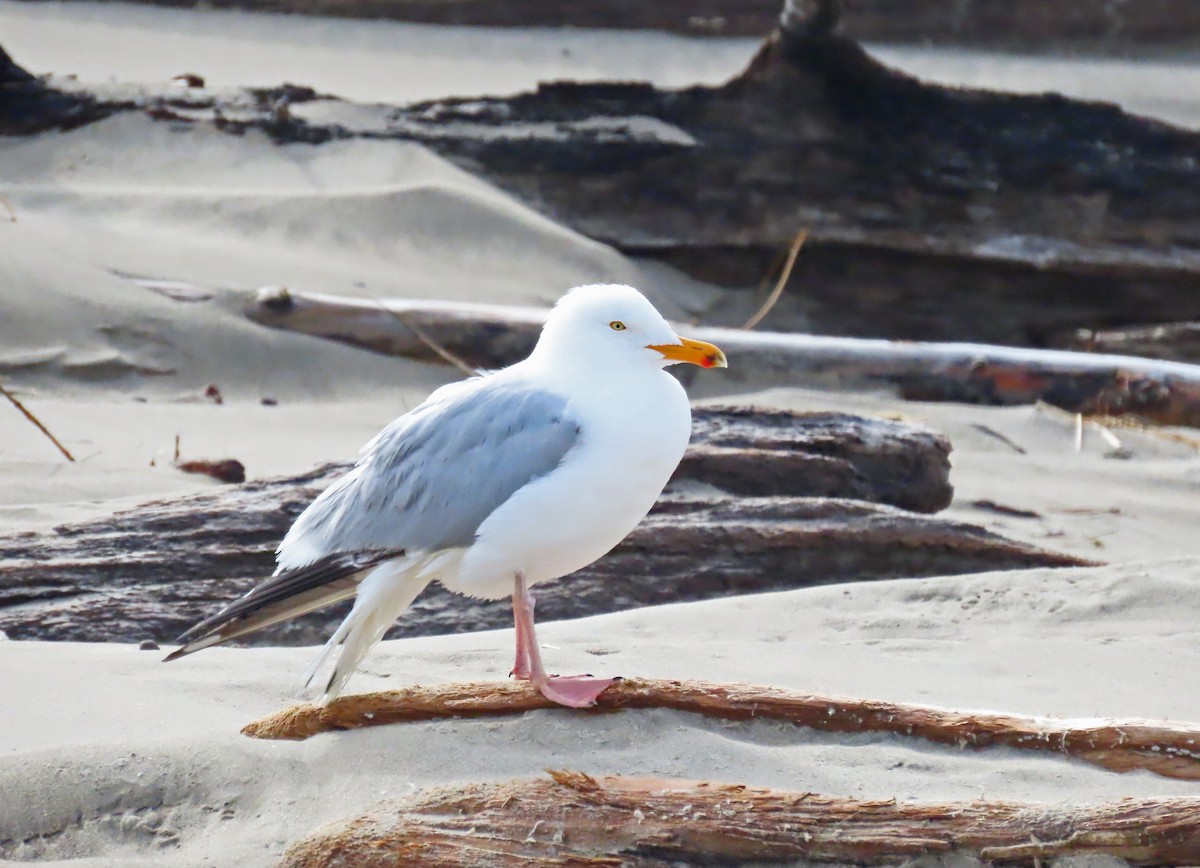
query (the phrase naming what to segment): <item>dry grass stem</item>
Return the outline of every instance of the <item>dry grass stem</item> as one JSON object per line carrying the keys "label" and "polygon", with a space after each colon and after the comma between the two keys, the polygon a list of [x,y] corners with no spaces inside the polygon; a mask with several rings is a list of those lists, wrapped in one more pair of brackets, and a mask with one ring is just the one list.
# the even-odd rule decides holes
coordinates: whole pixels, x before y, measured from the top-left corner
{"label": "dry grass stem", "polygon": [[469,377],[476,376],[481,372],[465,362],[465,361],[429,336],[423,329],[386,305],[381,301],[377,300],[378,306],[412,332],[421,342],[442,359],[462,372]]}
{"label": "dry grass stem", "polygon": [[794,238],[789,249],[782,271],[772,291],[764,303],[755,314],[746,321],[743,328],[747,330],[752,329],[762,321],[779,300],[789,279],[799,252],[809,234],[809,229],[801,229]]}
{"label": "dry grass stem", "polygon": [[36,416],[29,410],[9,391],[2,385],[0,385],[0,394],[6,398],[34,425],[48,438],[69,461],[75,462],[75,459],[62,443],[56,438]]}
{"label": "dry grass stem", "polygon": [[1027,450],[1005,435],[986,425],[979,423],[971,423],[971,427],[1011,448],[1015,452],[1022,455],[1027,454]]}

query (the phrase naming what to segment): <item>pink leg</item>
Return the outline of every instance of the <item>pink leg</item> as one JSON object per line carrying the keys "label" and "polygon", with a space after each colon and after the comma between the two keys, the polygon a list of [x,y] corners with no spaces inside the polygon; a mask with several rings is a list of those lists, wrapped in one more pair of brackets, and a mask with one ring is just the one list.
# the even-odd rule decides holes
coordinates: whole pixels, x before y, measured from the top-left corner
{"label": "pink leg", "polygon": [[[529,649],[531,642],[529,635],[530,626],[533,622],[533,610],[535,602],[534,598],[526,592],[528,616],[522,617],[519,607],[518,598],[514,593],[513,604],[516,644],[515,664],[509,676],[522,680],[531,680],[532,669]],[[532,643],[536,652],[536,637],[533,637]]]}
{"label": "pink leg", "polygon": [[617,679],[601,679],[586,675],[564,677],[546,675],[541,657],[534,624],[534,599],[527,589],[524,573],[519,571],[515,577],[513,600],[514,621],[516,636],[516,658],[512,674],[516,678],[530,681],[543,696],[558,704],[570,707],[582,708],[594,705],[597,697]]}

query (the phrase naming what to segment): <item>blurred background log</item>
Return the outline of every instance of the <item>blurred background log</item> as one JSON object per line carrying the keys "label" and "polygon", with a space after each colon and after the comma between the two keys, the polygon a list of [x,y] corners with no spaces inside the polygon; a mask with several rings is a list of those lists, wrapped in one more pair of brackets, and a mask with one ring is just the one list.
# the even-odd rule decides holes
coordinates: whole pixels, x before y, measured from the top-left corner
{"label": "blurred background log", "polygon": [[[1066,411],[1109,417],[1130,415],[1166,425],[1200,425],[1200,366],[1144,358],[953,343],[939,344],[758,332],[735,329],[693,327],[688,334],[719,344],[733,361],[724,378],[759,389],[769,385],[814,386],[847,390],[890,388],[906,399],[1008,405],[1043,401]],[[337,340],[383,353],[441,363],[438,350],[446,350],[469,365],[484,368],[501,367],[523,358],[534,345],[545,312],[531,308],[394,300],[383,302],[267,290],[241,294],[247,316],[262,325]]]}
{"label": "blurred background log", "polygon": [[[295,84],[232,95],[204,93],[143,97],[136,108],[171,123],[211,123],[231,133],[260,128],[278,141],[318,144],[353,136],[416,141],[513,194],[550,217],[632,256],[658,259],[714,284],[750,290],[803,227],[812,230],[783,297],[766,322],[774,330],[915,340],[951,340],[1044,347],[1079,329],[1103,330],[1200,319],[1200,171],[1200,134],[1123,112],[1113,104],[1073,100],[1055,94],[1019,95],[953,88],[923,82],[882,64],[837,28],[840,3],[797,3],[742,73],[722,86],[661,90],[643,82],[545,83],[533,92],[507,97],[466,96],[398,107],[378,106],[353,113],[362,120],[330,123],[327,112],[306,113],[307,105],[336,99]],[[742,291],[711,312],[710,322],[740,322],[754,299]],[[136,107],[92,101],[89,118]],[[63,124],[59,113],[51,113],[39,129]]]}
{"label": "blurred background log", "polygon": [[1200,363],[1200,320],[1191,322],[1169,323],[1115,330],[1081,330],[1062,342],[1073,344],[1076,348],[1091,352],[1114,353],[1150,358],[1179,360],[1191,363]]}
{"label": "blurred background log", "polygon": [[[843,12],[846,29],[865,41],[1005,47],[1025,51],[1067,47],[1110,51],[1140,47],[1193,47],[1200,38],[1200,9],[1189,0],[1143,0],[1115,5],[1111,0],[1011,0],[1003,4],[964,0],[846,0]],[[779,18],[781,0],[660,0],[651,4],[636,0],[608,0],[602,3],[581,3],[570,0],[527,0],[520,4],[499,0],[231,0],[206,0],[207,6],[360,18],[375,18],[434,24],[510,27],[560,27],[662,30],[696,36],[757,36],[769,31]],[[196,0],[148,0],[159,5],[196,6]]]}

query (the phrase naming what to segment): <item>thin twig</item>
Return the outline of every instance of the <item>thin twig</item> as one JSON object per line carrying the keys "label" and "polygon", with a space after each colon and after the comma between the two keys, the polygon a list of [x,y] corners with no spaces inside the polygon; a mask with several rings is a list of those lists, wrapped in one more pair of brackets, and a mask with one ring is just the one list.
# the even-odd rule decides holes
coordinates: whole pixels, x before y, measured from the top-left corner
{"label": "thin twig", "polygon": [[1011,448],[1019,454],[1027,454],[1027,450],[1005,435],[983,424],[977,423],[970,423],[972,427],[984,434],[995,439]]}
{"label": "thin twig", "polygon": [[474,368],[431,337],[421,328],[394,310],[385,305],[381,300],[375,299],[376,304],[384,311],[394,318],[408,329],[423,343],[438,356],[470,377],[476,376],[480,373],[478,369]]}
{"label": "thin twig", "polygon": [[761,322],[778,301],[789,279],[799,252],[809,234],[809,229],[801,229],[796,235],[792,242],[782,271],[771,293],[757,312],[747,320],[743,327],[746,331],[752,329]]}
{"label": "thin twig", "polygon": [[6,398],[33,424],[48,438],[69,461],[75,462],[75,458],[32,412],[27,409],[14,395],[0,384],[0,393]]}

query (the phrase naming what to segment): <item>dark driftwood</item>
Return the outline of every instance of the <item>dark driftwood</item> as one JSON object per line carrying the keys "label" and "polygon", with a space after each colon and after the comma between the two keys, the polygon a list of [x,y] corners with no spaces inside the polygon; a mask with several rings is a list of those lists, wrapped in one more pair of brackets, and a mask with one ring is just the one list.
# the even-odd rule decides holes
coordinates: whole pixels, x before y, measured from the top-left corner
{"label": "dark driftwood", "polygon": [[105,117],[122,108],[132,108],[131,105],[106,104],[84,93],[67,93],[54,89],[19,66],[0,45],[0,135],[27,135],[53,129],[69,129]]}
{"label": "dark driftwood", "polygon": [[[1114,8],[1110,0],[1013,0],[1001,7],[958,0],[934,0],[898,5],[892,0],[856,0],[843,6],[844,31],[866,42],[996,46],[1027,52],[1066,47],[1082,50],[1125,51],[1139,46],[1192,48],[1200,39],[1200,12],[1190,0],[1147,0]],[[697,36],[762,36],[776,26],[783,0],[659,0],[653,4],[635,0],[607,0],[603,3],[580,3],[575,0],[527,0],[520,4],[498,0],[222,0],[211,0],[212,7],[445,25],[659,30]],[[195,0],[140,0],[153,5],[193,7]]]}
{"label": "dark driftwood", "polygon": [[725,85],[664,91],[643,83],[548,83],[532,93],[500,98],[462,98],[355,113],[366,120],[334,124],[306,112],[306,104],[325,98],[308,88],[290,86],[236,95],[237,111],[225,111],[230,96],[201,91],[143,99],[138,108],[172,122],[209,122],[234,133],[257,127],[280,141],[314,143],[355,136],[417,141],[497,184],[560,222],[631,254],[658,257],[722,285],[754,285],[802,226],[812,230],[782,303],[772,313],[767,327],[917,340],[963,340],[1016,345],[1044,345],[1064,331],[1195,319],[1200,257],[1200,134],[1124,113],[1112,105],[1069,100],[1057,95],[1012,95],[946,88],[921,82],[879,64],[856,43],[831,32],[833,3],[794,3],[800,13],[769,38],[745,71]]}
{"label": "dark driftwood", "polygon": [[[556,620],[659,604],[856,580],[952,574],[1043,566],[1079,566],[1089,561],[1011,541],[975,526],[862,502],[821,498],[724,498],[689,496],[663,498],[649,517],[609,555],[567,578],[538,588],[539,619]],[[272,572],[273,551],[288,524],[319,489],[286,482],[282,487],[259,484],[176,502],[152,504],[46,538],[0,540],[0,626],[11,638],[89,641],[168,641]],[[512,626],[508,601],[470,600],[431,586],[390,633],[391,637],[450,633]],[[343,604],[252,635],[250,644],[315,644],[328,637],[349,607]]]}
{"label": "dark driftwood", "polygon": [[[1137,45],[1193,47],[1200,38],[1200,12],[1190,0],[1147,0],[1114,8],[1109,0],[1012,0],[1000,8],[986,3],[934,0],[898,5],[892,0],[854,0],[844,6],[844,30],[865,41],[1003,46],[1026,52],[1062,46],[1123,50]],[[760,36],[770,31],[779,19],[781,0],[617,0],[585,4],[572,0],[526,0],[518,5],[504,0],[230,0],[213,0],[211,6],[355,18],[380,18],[429,24],[504,27],[655,29],[700,36]],[[143,0],[160,5],[191,6],[194,0]]]}
{"label": "dark driftwood", "polygon": [[1110,855],[1141,865],[1195,864],[1200,857],[1200,798],[1130,800],[1090,806],[989,801],[938,803],[905,803],[832,798],[809,792],[772,790],[744,785],[651,778],[595,777],[576,771],[549,771],[550,778],[431,789],[402,801],[381,802],[360,816],[327,825],[291,847],[281,863],[284,868],[316,868],[415,865],[437,868],[470,864],[495,868],[514,866],[649,866],[842,863],[898,864],[923,855],[963,851],[987,862],[1033,865],[1062,856]]}
{"label": "dark driftwood", "polygon": [[[711,328],[689,328],[691,335],[719,344],[730,359],[729,377],[758,385],[778,383],[856,388],[889,386],[908,399],[1010,404],[1044,401],[1069,411],[1108,416],[1131,414],[1165,424],[1200,425],[1200,366],[1128,356],[962,344],[911,343]],[[523,358],[533,346],[545,311],[532,308],[394,300],[381,302],[271,291],[246,295],[245,314],[260,324],[342,341],[384,353],[431,361],[441,360],[413,328],[475,367],[499,367]]]}
{"label": "dark driftwood", "polygon": [[1191,322],[1167,323],[1146,326],[1111,330],[1081,330],[1064,340],[1064,344],[1091,352],[1118,353],[1158,359],[1170,359],[1200,364],[1200,320]]}
{"label": "dark driftwood", "polygon": [[1036,346],[1063,328],[1180,320],[1195,317],[1200,238],[1200,135],[1122,113],[1115,106],[1069,100],[1056,95],[1020,96],[943,88],[923,83],[881,65],[854,42],[803,22],[768,39],[746,71],[722,87],[664,91],[638,84],[554,84],[511,98],[445,100],[408,107],[390,115],[390,129],[467,166],[573,228],[630,253],[656,256],[718,284],[754,284],[802,226],[812,231],[790,281],[789,305],[773,312],[767,327],[920,340],[965,340]]}
{"label": "dark driftwood", "polygon": [[[948,501],[946,442],[937,434],[897,423],[824,414],[791,414],[729,409],[697,409],[696,441],[674,483],[685,491],[697,480],[739,491],[762,489],[778,496],[737,498],[714,494],[667,494],[651,514],[614,552],[569,579],[539,588],[539,616],[564,618],[653,604],[858,579],[946,574],[1041,565],[1077,565],[1081,560],[1016,543],[972,526],[857,500],[787,496],[798,493],[902,500],[924,509],[939,509]],[[103,520],[59,528],[51,534],[21,534],[0,538],[0,628],[14,638],[128,641],[167,640],[272,572],[274,547],[297,515],[346,465],[330,465],[302,476],[254,482],[172,501],[150,503]],[[508,603],[468,600],[435,588],[423,595],[391,635],[423,635],[510,626]],[[274,644],[312,644],[325,638],[346,610],[336,607],[257,634],[255,641]]]}
{"label": "dark driftwood", "polygon": [[[931,707],[815,695],[766,686],[624,678],[601,693],[593,713],[619,709],[670,708],[728,720],[781,720],[827,732],[883,732],[966,748],[1005,747],[1048,752],[1078,758],[1114,771],[1148,770],[1170,778],[1200,780],[1200,725],[1174,722],[1034,718],[988,712],[961,712]],[[243,727],[243,734],[256,738],[298,740],[322,733],[387,724],[459,717],[500,716],[556,706],[525,682],[484,682],[445,685],[342,697],[325,706],[303,705],[284,710]]]}

